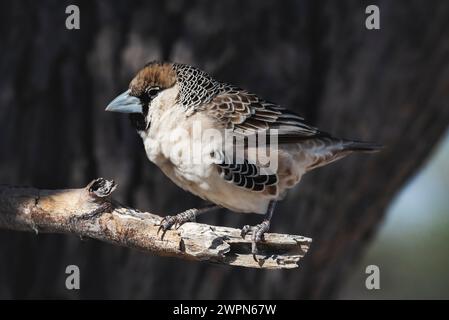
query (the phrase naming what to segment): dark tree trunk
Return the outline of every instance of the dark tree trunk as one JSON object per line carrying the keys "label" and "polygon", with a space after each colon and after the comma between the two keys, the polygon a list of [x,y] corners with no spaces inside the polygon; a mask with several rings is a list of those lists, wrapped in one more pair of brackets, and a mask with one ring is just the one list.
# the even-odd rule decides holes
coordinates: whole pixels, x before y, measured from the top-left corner
{"label": "dark tree trunk", "polygon": [[[314,238],[313,246],[298,271],[264,271],[235,269],[150,256],[134,251],[59,235],[39,235],[0,231],[0,298],[62,297],[104,298],[334,298],[354,264],[375,233],[389,203],[404,183],[428,157],[449,123],[449,19],[449,3],[445,1],[377,1],[381,12],[381,30],[369,32],[365,27],[365,7],[369,4],[357,1],[163,1],[79,1],[82,29],[69,31],[65,27],[65,8],[73,1],[10,1],[0,2],[0,179],[1,183],[51,188],[82,186],[97,176],[115,179],[119,184],[120,200],[139,208],[170,214],[200,204],[200,200],[175,187],[145,156],[140,140],[124,117],[103,112],[105,105],[118,93],[124,90],[134,73],[148,60],[165,59],[192,64],[204,69],[220,80],[233,83],[296,110],[324,130],[339,136],[380,142],[386,145],[385,151],[371,156],[354,156],[309,174],[281,205],[273,220],[273,231],[300,234]],[[260,218],[223,212],[201,219],[209,223],[237,226],[255,222]],[[81,291],[67,291],[64,285],[65,267],[75,263],[81,268]]]}

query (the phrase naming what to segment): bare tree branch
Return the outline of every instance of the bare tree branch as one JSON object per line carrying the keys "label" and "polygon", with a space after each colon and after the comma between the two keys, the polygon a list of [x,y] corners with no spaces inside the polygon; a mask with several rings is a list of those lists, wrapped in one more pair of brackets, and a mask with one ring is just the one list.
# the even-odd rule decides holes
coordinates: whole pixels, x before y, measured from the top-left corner
{"label": "bare tree branch", "polygon": [[158,231],[162,217],[123,206],[108,197],[116,188],[115,182],[100,178],[91,182],[87,187],[79,189],[51,190],[41,190],[32,188],[0,186],[0,228],[15,230],[51,233],[69,233],[84,237],[89,237],[121,246],[139,249],[158,255],[236,266],[271,269],[296,268],[300,259],[305,255],[309,248],[311,239],[300,236],[277,234],[266,234],[264,242],[258,245],[260,253],[259,261],[255,261],[251,253],[251,245],[250,236],[243,240],[238,229],[195,223],[186,223],[176,230],[169,230],[162,236]]}

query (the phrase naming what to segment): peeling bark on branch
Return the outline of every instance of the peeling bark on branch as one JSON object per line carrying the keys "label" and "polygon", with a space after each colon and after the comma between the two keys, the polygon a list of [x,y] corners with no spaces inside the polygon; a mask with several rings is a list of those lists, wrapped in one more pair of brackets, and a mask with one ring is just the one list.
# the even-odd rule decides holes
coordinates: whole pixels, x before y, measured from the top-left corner
{"label": "peeling bark on branch", "polygon": [[85,188],[60,190],[42,190],[31,188],[0,186],[0,228],[24,231],[30,231],[50,233],[69,233],[84,237],[88,237],[118,245],[142,250],[158,255],[237,266],[271,269],[296,268],[300,260],[308,250],[311,239],[300,236],[277,234],[265,234],[265,241],[258,246],[260,253],[259,261],[255,261],[251,254],[251,240],[242,238],[238,229],[195,223],[186,223],[176,230],[168,230],[163,237],[158,231],[162,217],[123,206],[108,198],[116,187],[114,182],[100,178],[93,181]]}

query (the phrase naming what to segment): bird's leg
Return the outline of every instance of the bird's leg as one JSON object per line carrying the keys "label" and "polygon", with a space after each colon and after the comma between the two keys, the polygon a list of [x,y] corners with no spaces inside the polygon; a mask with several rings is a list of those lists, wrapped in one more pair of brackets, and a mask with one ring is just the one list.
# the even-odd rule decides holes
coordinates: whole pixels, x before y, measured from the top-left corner
{"label": "bird's leg", "polygon": [[246,225],[242,228],[241,233],[242,238],[245,238],[246,234],[250,231],[252,231],[252,251],[253,257],[257,262],[256,255],[258,251],[257,248],[257,242],[264,241],[264,233],[269,230],[271,218],[272,218],[276,203],[274,200],[269,203],[267,211],[262,222],[256,226],[252,226]]}
{"label": "bird's leg", "polygon": [[219,206],[215,205],[208,205],[208,206],[198,209],[195,208],[189,209],[173,216],[165,216],[160,223],[160,226],[158,232],[162,229],[164,233],[173,226],[177,229],[183,224],[187,222],[191,222],[195,221],[197,216],[204,213],[220,208]]}

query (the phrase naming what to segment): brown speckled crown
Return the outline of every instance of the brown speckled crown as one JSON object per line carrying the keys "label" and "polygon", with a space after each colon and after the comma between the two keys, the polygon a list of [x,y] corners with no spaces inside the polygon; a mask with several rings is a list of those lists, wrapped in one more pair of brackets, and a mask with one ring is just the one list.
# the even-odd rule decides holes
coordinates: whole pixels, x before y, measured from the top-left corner
{"label": "brown speckled crown", "polygon": [[135,77],[131,82],[129,87],[131,91],[131,95],[138,97],[142,95],[148,88],[156,86],[162,89],[166,89],[172,87],[176,82],[176,73],[173,67],[173,63],[157,62],[150,62],[142,69],[138,73]]}

